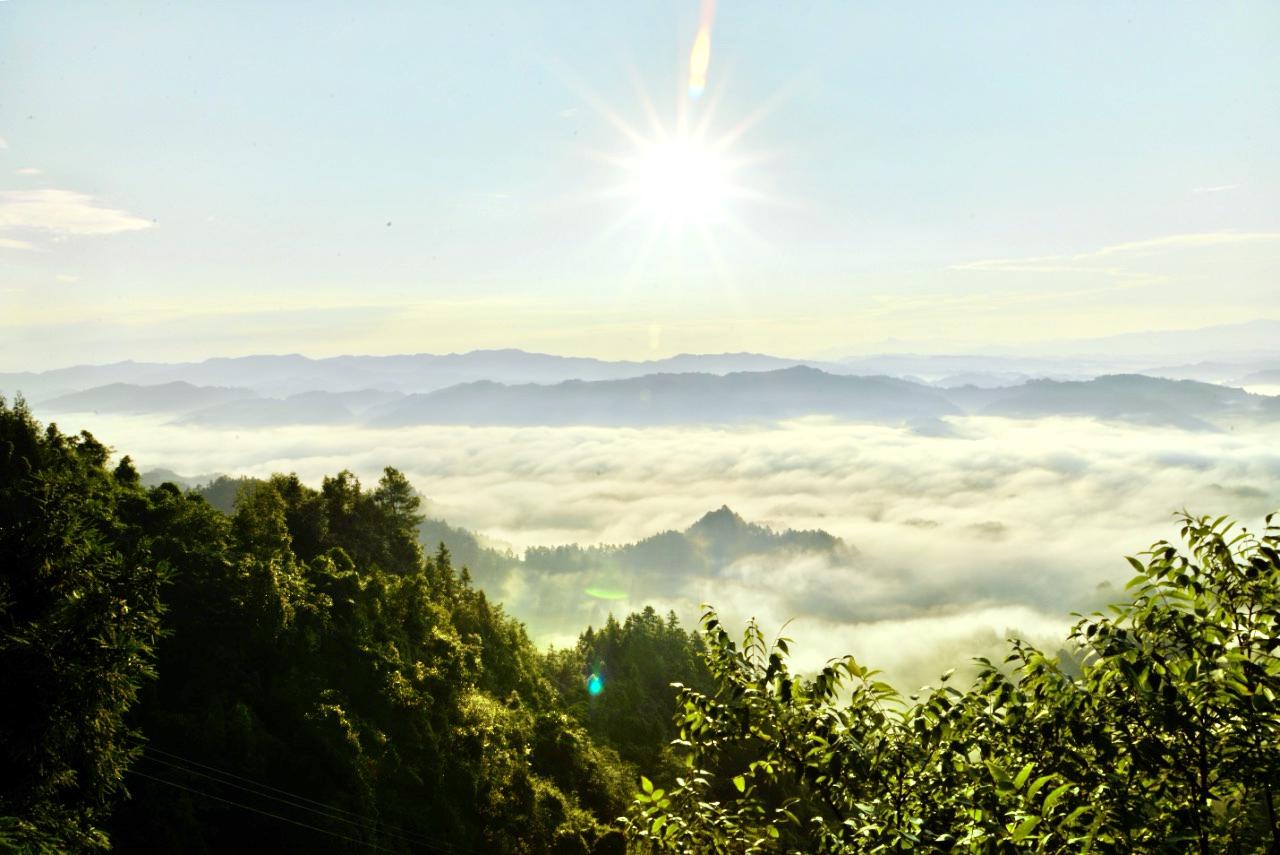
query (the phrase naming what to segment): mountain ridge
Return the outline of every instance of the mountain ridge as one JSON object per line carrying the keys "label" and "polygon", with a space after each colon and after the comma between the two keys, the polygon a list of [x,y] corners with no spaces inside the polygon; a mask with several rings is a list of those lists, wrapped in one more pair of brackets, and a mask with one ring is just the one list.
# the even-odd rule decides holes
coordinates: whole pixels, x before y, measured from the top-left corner
{"label": "mountain ridge", "polygon": [[[514,348],[487,348],[441,353],[420,352],[378,355],[344,354],[314,358],[297,352],[211,357],[203,360],[170,363],[126,360],[105,364],[80,364],[39,371],[0,372],[0,392],[10,397],[20,391],[29,400],[42,400],[114,382],[153,384],[181,380],[198,385],[242,386],[272,397],[311,391],[347,392],[366,387],[406,393],[427,392],[474,380],[551,383],[571,379],[619,379],[666,371],[724,373],[741,370],[757,371],[799,365],[813,366],[829,373],[916,376],[932,384],[955,375],[985,374],[993,384],[1030,376],[1083,380],[1109,373],[1137,372],[1151,374],[1197,360],[1219,362],[1224,367],[1208,379],[1236,382],[1252,372],[1280,369],[1280,320],[1259,320],[1189,329],[1140,332],[1093,339],[1068,340],[1018,348],[996,346],[964,351],[900,350],[819,358],[794,358],[746,350],[705,353],[682,352],[658,358],[625,360],[545,353]],[[1127,345],[1145,341],[1154,343],[1146,348]]]}
{"label": "mountain ridge", "polygon": [[232,387],[200,387],[181,381],[153,386],[110,384],[55,398],[36,407],[54,412],[159,413],[172,415],[174,424],[245,429],[297,425],[340,425],[391,428],[421,425],[496,426],[635,426],[774,423],[794,418],[818,416],[946,434],[946,418],[969,415],[1027,418],[1070,416],[1199,430],[1231,429],[1237,423],[1280,420],[1280,398],[1195,380],[1179,380],[1136,374],[1103,375],[1089,380],[1030,379],[1011,386],[964,385],[946,388],[885,376],[831,374],[810,366],[798,365],[764,372],[661,373],[611,380],[567,380],[552,384],[470,381],[427,393],[408,394],[368,388],[344,393],[313,391],[275,398]]}

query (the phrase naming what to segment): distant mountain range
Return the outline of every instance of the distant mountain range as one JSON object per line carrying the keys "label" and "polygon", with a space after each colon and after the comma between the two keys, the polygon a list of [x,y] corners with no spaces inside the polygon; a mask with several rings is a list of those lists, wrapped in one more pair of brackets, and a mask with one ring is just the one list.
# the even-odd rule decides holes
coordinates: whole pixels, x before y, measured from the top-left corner
{"label": "distant mountain range", "polygon": [[891,377],[833,374],[803,365],[774,370],[725,373],[664,373],[624,379],[511,385],[489,381],[464,383],[424,394],[369,389],[349,392],[312,391],[273,399],[246,388],[197,386],[181,381],[155,385],[113,383],[55,397],[34,405],[39,415],[81,412],[166,414],[176,424],[252,429],[292,425],[358,425],[383,428],[422,425],[578,425],[627,426],[767,423],[807,416],[822,416],[855,422],[907,426],[926,432],[947,432],[946,416],[978,415],[1026,418],[1073,416],[1202,430],[1231,428],[1238,424],[1280,420],[1280,399],[1211,383],[1136,375],[1108,375],[1085,380],[1026,379],[1014,385],[993,387],[969,384],[946,388]]}
{"label": "distant mountain range", "polygon": [[[22,393],[29,401],[42,402],[114,383],[151,387],[177,383],[248,391],[264,398],[279,399],[310,392],[348,393],[375,390],[381,393],[423,394],[481,380],[508,385],[551,385],[571,380],[590,381],[623,380],[660,374],[769,372],[803,365],[832,374],[896,377],[946,388],[965,385],[992,387],[1016,385],[1030,379],[1085,380],[1107,374],[1128,373],[1238,385],[1260,372],[1280,371],[1280,320],[1257,320],[1190,330],[1162,331],[1084,340],[1048,342],[1032,347],[979,354],[892,353],[828,360],[796,359],[757,353],[684,354],[648,361],[615,361],[527,352],[515,349],[479,350],[465,353],[311,358],[296,354],[213,358],[193,363],[149,363],[128,361],[105,365],[84,365],[38,372],[0,373],[0,394]],[[342,403],[358,413],[362,404]]]}
{"label": "distant mountain range", "polygon": [[118,413],[173,413],[219,406],[258,396],[254,392],[241,388],[197,386],[181,380],[155,385],[144,385],[116,382],[58,396],[42,403],[42,409],[49,412],[87,412],[100,411]]}
{"label": "distant mountain range", "polygon": [[99,366],[81,366],[40,372],[0,373],[0,390],[7,394],[22,392],[29,400],[40,401],[104,385],[119,383],[152,386],[181,382],[199,386],[224,386],[242,388],[266,397],[279,398],[316,391],[346,393],[372,389],[401,393],[424,393],[476,381],[549,384],[572,380],[613,380],[663,373],[763,371],[802,365],[841,370],[840,365],[747,353],[731,354],[681,355],[654,361],[614,361],[550,355],[511,349],[474,351],[462,354],[383,356],[344,356],[314,360],[300,355],[269,355],[211,359],[197,363],[148,363],[124,362]]}
{"label": "distant mountain range", "polygon": [[1247,422],[1271,422],[1280,420],[1280,397],[1253,395],[1239,389],[1191,380],[1170,380],[1139,375],[1109,375],[1086,381],[1033,380],[1015,387],[988,389],[969,387],[949,390],[948,394],[969,414],[1023,418],[1055,416],[1072,416],[1201,430],[1225,429]]}
{"label": "distant mountain range", "polygon": [[571,381],[550,385],[526,384],[511,386],[489,382],[465,384],[425,395],[413,395],[370,410],[369,423],[383,428],[417,424],[610,425],[640,425],[771,421],[820,413],[860,421],[896,423],[935,419],[961,412],[936,389],[893,378],[834,375],[801,365],[775,371],[715,374],[657,374],[616,381]]}
{"label": "distant mountain range", "polygon": [[1245,376],[1244,381],[1247,384],[1270,385],[1280,385],[1280,368],[1270,369],[1257,371]]}
{"label": "distant mountain range", "polygon": [[[969,414],[1020,418],[1066,415],[1203,429],[1276,418],[1274,399],[1245,394],[1238,385],[1265,392],[1280,383],[1280,321],[1260,320],[1204,329],[1139,334],[1068,343],[1077,356],[947,355],[888,354],[822,362],[751,353],[685,354],[652,361],[614,361],[533,353],[510,349],[439,355],[350,356],[316,359],[293,355],[216,358],[197,363],[122,363],[0,375],[0,395],[23,394],[40,416],[85,412],[156,415],[178,424],[247,429],[292,425],[342,425],[384,427],[433,424],[468,425],[593,425],[622,426],[754,423],[817,415],[862,422],[910,426],[920,431],[945,432],[945,417]],[[1136,353],[1206,353],[1217,348],[1218,357],[1195,362],[1116,355]]]}
{"label": "distant mountain range", "polygon": [[1189,361],[1238,361],[1257,358],[1274,359],[1280,347],[1280,320],[1259,318],[1254,320],[1189,329],[1146,331],[1082,339],[1065,339],[1049,340],[1021,349],[1021,355],[1052,353],[1059,356],[1113,359],[1119,356],[1143,359],[1163,359],[1174,353]]}

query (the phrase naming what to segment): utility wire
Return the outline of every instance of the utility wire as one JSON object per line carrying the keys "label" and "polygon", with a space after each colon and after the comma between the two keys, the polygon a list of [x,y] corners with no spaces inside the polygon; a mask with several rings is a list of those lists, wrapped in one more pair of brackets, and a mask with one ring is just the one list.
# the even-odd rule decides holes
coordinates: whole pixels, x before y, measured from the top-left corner
{"label": "utility wire", "polygon": [[308,829],[337,838],[362,845],[378,851],[395,852],[371,842],[322,828],[248,805],[208,793],[162,778],[150,775],[135,769],[129,769],[129,773],[191,793],[202,797],[214,800],[277,820]]}
{"label": "utility wire", "polygon": [[[436,845],[437,841],[377,823],[366,818],[362,821],[327,810],[306,805],[285,797],[262,792],[256,789],[222,779],[216,776],[158,757],[143,757],[149,761],[160,764],[184,773],[198,776],[222,785],[231,787],[256,796],[276,801],[294,808],[312,813],[334,821],[346,823],[363,829],[371,825],[381,825],[381,830],[391,836],[413,843],[425,845]],[[333,811],[347,811],[334,807]]]}
{"label": "utility wire", "polygon": [[[147,745],[144,749],[143,758],[162,763],[180,771],[206,778],[214,783],[223,784],[263,798],[271,799],[301,810],[305,810],[335,821],[344,822],[363,828],[369,824],[369,818],[357,813],[215,767]],[[474,853],[475,850],[461,848],[444,838],[379,822],[379,829],[406,842],[429,847],[437,851],[449,853]],[[222,775],[242,781],[252,786],[247,787],[216,777]],[[255,790],[254,786],[290,797],[284,798]],[[192,768],[185,768],[183,764],[200,767],[216,774],[210,775]],[[147,753],[160,754],[179,762],[166,761],[157,756],[147,757]],[[316,805],[319,809],[296,803],[291,799]]]}
{"label": "utility wire", "polygon": [[[161,755],[182,763],[212,772],[250,784],[260,788],[274,792],[336,812],[348,814],[354,817],[360,817],[358,813],[322,802],[216,767],[176,754],[159,749],[148,743],[143,746],[144,756],[151,754]],[[159,760],[158,756],[151,759]]]}
{"label": "utility wire", "polygon": [[[161,763],[166,763],[160,756],[146,757],[150,754],[161,755],[178,763],[168,763],[179,769],[184,764],[246,783],[254,787],[280,794],[289,798],[281,798],[232,783],[193,769],[181,770],[267,798],[276,800],[301,809],[328,816],[333,819],[346,822],[361,821],[362,825],[369,820],[364,815],[333,805],[318,801],[296,793],[170,752],[145,744],[143,757]],[[392,835],[458,852],[470,852],[442,838],[379,822],[381,829],[400,833]],[[318,810],[303,804],[292,804],[289,799],[314,805],[323,810]],[[345,818],[336,814],[345,814],[352,819]]]}

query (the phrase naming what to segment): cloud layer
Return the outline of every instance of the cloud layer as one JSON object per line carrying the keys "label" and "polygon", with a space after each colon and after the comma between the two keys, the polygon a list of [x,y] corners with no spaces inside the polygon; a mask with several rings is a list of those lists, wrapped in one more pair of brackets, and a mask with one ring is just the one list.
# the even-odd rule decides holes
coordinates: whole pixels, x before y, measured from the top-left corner
{"label": "cloud layer", "polygon": [[[429,501],[429,512],[519,550],[529,545],[630,542],[665,529],[683,529],[707,511],[726,503],[749,520],[784,528],[823,528],[858,548],[860,555],[846,566],[803,554],[781,564],[744,559],[711,579],[665,574],[633,579],[517,578],[495,593],[543,641],[568,641],[587,623],[649,603],[692,619],[703,600],[715,603],[734,621],[755,614],[775,629],[787,620],[806,666],[849,651],[908,686],[928,679],[947,661],[997,651],[1006,632],[1014,629],[1050,646],[1062,637],[1071,609],[1091,610],[1113,597],[1130,574],[1121,556],[1139,552],[1156,539],[1175,536],[1170,514],[1183,506],[1196,513],[1231,513],[1251,523],[1280,506],[1280,450],[1266,433],[1200,433],[1100,424],[1085,420],[953,418],[953,436],[925,437],[900,429],[806,419],[771,429],[437,428],[394,429],[286,428],[256,433],[169,426],[136,418],[77,416],[64,429],[86,427],[148,468],[263,475],[292,470],[310,482],[347,467],[371,484],[384,464],[402,468]],[[627,599],[604,603],[584,591],[599,582],[627,591]]]}

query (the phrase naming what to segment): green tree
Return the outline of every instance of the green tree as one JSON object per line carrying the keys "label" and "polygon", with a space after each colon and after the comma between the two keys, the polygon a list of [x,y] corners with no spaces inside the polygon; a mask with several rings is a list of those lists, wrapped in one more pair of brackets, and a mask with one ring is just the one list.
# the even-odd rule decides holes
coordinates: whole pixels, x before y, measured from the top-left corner
{"label": "green tree", "polygon": [[788,640],[768,642],[753,621],[737,644],[709,609],[703,620],[707,664],[717,685],[711,693],[682,687],[676,716],[688,771],[666,790],[644,778],[624,827],[637,846],[656,851],[742,852],[751,851],[880,852],[893,850],[1201,852],[1279,852],[1276,794],[1280,783],[1280,557],[1280,531],[1269,516],[1264,534],[1237,533],[1226,520],[1181,516],[1185,551],[1163,541],[1136,560],[1131,600],[1076,624],[1064,661],[1017,641],[1002,668],[985,661],[975,683],[964,691],[944,685],[904,699],[851,657],[834,661],[811,679],[792,674],[787,665]]}
{"label": "green tree", "polygon": [[0,398],[0,628],[0,810],[0,839],[20,848],[67,850],[106,849],[103,820],[123,787],[123,776],[136,755],[135,734],[124,718],[144,681],[153,676],[153,647],[159,633],[164,565],[152,559],[149,540],[124,524],[119,513],[127,503],[145,501],[127,457],[112,474],[106,468],[108,449],[86,432],[70,438],[51,425],[42,433],[20,398],[11,408]]}
{"label": "green tree", "polygon": [[[551,651],[543,657],[543,666],[570,713],[584,725],[593,738],[615,749],[625,760],[639,765],[652,775],[669,765],[669,744],[678,732],[668,713],[677,695],[671,684],[680,683],[705,691],[711,687],[711,679],[703,660],[702,638],[683,629],[673,613],[664,618],[650,606],[628,616],[620,623],[611,614],[603,627],[584,631],[575,647]],[[588,682],[595,677],[598,694],[588,692]]]}
{"label": "green tree", "polygon": [[166,517],[154,513],[149,521],[163,537],[177,571],[168,595],[171,605],[159,657],[161,680],[144,694],[135,713],[149,741],[131,788],[135,797],[118,812],[111,830],[119,846],[132,851],[346,850],[351,847],[406,851],[453,846],[488,851],[543,851],[592,843],[626,805],[618,758],[599,750],[560,710],[559,698],[538,667],[538,657],[522,628],[455,569],[446,549],[426,559],[411,538],[418,525],[416,495],[396,470],[387,470],[375,491],[366,491],[350,472],[325,479],[319,492],[286,475],[244,485],[229,519],[193,495],[166,492]]}

